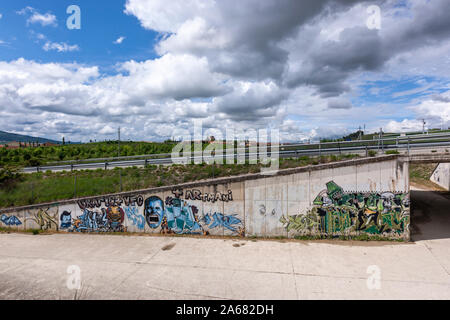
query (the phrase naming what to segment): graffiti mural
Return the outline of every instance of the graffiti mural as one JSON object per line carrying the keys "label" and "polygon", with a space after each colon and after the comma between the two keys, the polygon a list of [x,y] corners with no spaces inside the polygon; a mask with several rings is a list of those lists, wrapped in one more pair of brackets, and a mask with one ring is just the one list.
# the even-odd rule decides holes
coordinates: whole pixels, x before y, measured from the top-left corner
{"label": "graffiti mural", "polygon": [[186,190],[185,192],[182,190],[173,190],[172,192],[175,196],[177,198],[181,198],[181,196],[185,195],[185,200],[197,200],[205,202],[210,202],[214,203],[218,201],[229,202],[229,201],[233,201],[233,197],[232,192],[230,189],[227,193],[222,193],[218,192],[214,193],[203,193],[199,190],[198,189],[195,189],[191,190]]}
{"label": "graffiti mural", "polygon": [[409,231],[409,223],[410,219],[409,210],[409,195],[404,193],[394,193],[390,192],[378,193],[369,192],[367,193],[358,193],[346,192],[334,182],[332,181],[326,184],[327,189],[320,192],[313,202],[313,207],[304,214],[285,217],[281,216],[280,221],[285,227],[287,231],[295,231],[300,233],[333,235],[352,234],[359,232],[363,232],[369,234],[383,234],[400,235]]}
{"label": "graffiti mural", "polygon": [[101,206],[108,207],[121,207],[122,205],[129,206],[142,206],[144,201],[143,196],[139,195],[135,196],[114,196],[100,197],[92,199],[83,199],[76,201],[80,209],[93,209],[103,207]]}
{"label": "graffiti mural", "polygon": [[145,226],[145,220],[144,216],[138,213],[138,208],[134,206],[127,206],[129,207],[125,207],[125,212],[129,221],[138,229],[140,230],[144,230]]}
{"label": "graffiti mural", "polygon": [[60,228],[62,230],[66,230],[70,228],[72,224],[72,217],[71,212],[67,211],[65,211],[61,214],[60,219],[60,223],[61,221]]}
{"label": "graffiti mural", "polygon": [[[225,215],[221,213],[208,213],[204,214],[199,219],[199,211],[197,207],[178,197],[167,197],[165,201],[156,196],[152,196],[145,200],[144,211],[145,219],[149,227],[153,229],[160,228],[160,233],[193,234],[199,234],[208,235],[210,230],[218,228],[226,228],[236,235],[240,235],[244,234],[243,222],[236,215]],[[174,195],[178,196],[182,196],[183,192],[173,191]]]}
{"label": "graffiti mural", "polygon": [[6,214],[2,214],[0,218],[0,221],[7,226],[11,227],[12,226],[17,226],[22,225],[22,223],[17,217],[13,215],[11,216],[7,216]]}
{"label": "graffiti mural", "polygon": [[36,212],[34,214],[30,214],[31,218],[26,218],[25,221],[32,221],[36,223],[40,228],[40,229],[44,231],[54,229],[57,231],[59,230],[59,225],[58,221],[59,217],[58,213],[59,209],[58,208],[54,214],[49,213],[50,209],[51,208],[46,208],[48,209],[40,209]]}
{"label": "graffiti mural", "polygon": [[82,215],[77,217],[78,218],[73,219],[71,229],[68,231],[75,232],[126,232],[126,227],[123,226],[124,219],[125,215],[123,209],[119,207],[110,207],[106,208],[101,208],[101,210],[93,211],[86,209],[84,210]]}
{"label": "graffiti mural", "polygon": [[210,229],[219,228],[217,227],[222,227],[229,230],[233,233],[237,235],[244,236],[245,232],[243,224],[240,218],[237,217],[237,214],[231,215],[224,215],[220,213],[214,213],[213,215],[209,214],[203,216],[201,220]]}

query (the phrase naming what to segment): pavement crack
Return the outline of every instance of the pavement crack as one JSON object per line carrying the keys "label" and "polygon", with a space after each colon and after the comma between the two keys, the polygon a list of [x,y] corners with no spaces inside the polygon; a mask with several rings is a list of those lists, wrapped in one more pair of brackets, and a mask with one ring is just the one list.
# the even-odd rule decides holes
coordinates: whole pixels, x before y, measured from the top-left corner
{"label": "pavement crack", "polygon": [[449,271],[445,268],[446,267],[442,265],[438,258],[434,255],[433,250],[429,247],[427,242],[423,242],[426,249],[428,250],[435,260],[448,276],[450,276],[450,275]]}
{"label": "pavement crack", "polygon": [[289,246],[289,254],[291,262],[291,266],[292,274],[294,282],[296,297],[297,300],[299,300],[299,297],[297,284],[295,271],[294,267],[294,263],[292,255],[292,247],[290,243]]}
{"label": "pavement crack", "polygon": [[182,295],[193,296],[201,298],[217,299],[222,300],[232,300],[232,299],[221,297],[216,296],[204,295],[192,293],[183,292],[175,290],[162,288],[151,286],[150,286],[147,284],[146,284],[148,288],[155,290],[172,293]]}

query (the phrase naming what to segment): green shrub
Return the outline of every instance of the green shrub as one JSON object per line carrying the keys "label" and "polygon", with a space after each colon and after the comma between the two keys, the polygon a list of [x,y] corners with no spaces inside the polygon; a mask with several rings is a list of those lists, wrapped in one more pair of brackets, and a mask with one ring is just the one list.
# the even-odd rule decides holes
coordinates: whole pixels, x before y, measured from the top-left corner
{"label": "green shrub", "polygon": [[387,155],[397,155],[401,153],[396,150],[389,150],[384,153]]}
{"label": "green shrub", "polygon": [[368,152],[368,155],[371,157],[375,157],[377,153],[375,152],[377,151],[371,150]]}
{"label": "green shrub", "polygon": [[18,181],[21,177],[22,176],[19,170],[19,168],[15,167],[7,166],[3,168],[0,168],[0,186],[3,186],[11,184]]}

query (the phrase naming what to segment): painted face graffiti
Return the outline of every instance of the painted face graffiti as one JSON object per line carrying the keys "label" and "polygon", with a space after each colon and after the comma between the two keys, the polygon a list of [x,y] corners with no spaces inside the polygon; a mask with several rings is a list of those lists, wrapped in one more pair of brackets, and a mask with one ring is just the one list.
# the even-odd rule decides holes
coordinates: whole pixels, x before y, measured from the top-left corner
{"label": "painted face graffiti", "polygon": [[60,219],[60,223],[61,221],[60,228],[62,230],[66,230],[70,228],[72,224],[72,219],[71,212],[65,211],[61,214]]}
{"label": "painted face graffiti", "polygon": [[[147,223],[152,229],[161,228],[160,233],[191,234],[201,234],[205,235],[209,234],[210,230],[218,228],[223,228],[228,230],[237,235],[244,235],[244,230],[242,222],[236,215],[225,215],[221,213],[212,213],[203,214],[200,219],[198,215],[199,211],[197,207],[188,203],[187,201],[174,197],[167,197],[164,203],[158,196],[153,196],[146,199],[144,212]],[[179,191],[178,195],[183,194]]]}
{"label": "painted face graffiti", "polygon": [[110,231],[117,232],[124,232],[123,221],[124,223],[124,212],[122,208],[118,207],[108,207],[106,210],[107,218],[109,225]]}
{"label": "painted face graffiti", "polygon": [[146,221],[150,228],[155,229],[159,227],[162,224],[164,215],[164,203],[160,198],[156,196],[153,196],[145,200],[145,205],[144,209]]}
{"label": "painted face graffiti", "polygon": [[198,210],[196,206],[190,206],[187,202],[177,198],[168,197],[166,200],[165,216],[167,224],[167,228],[175,233],[179,234],[184,233],[193,234],[197,234],[204,233],[202,227],[198,221],[197,214]]}

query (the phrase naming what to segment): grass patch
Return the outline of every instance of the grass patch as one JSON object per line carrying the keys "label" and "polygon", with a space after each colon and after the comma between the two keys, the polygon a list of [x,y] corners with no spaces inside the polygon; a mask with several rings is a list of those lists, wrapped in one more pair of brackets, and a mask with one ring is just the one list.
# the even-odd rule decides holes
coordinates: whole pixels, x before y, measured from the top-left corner
{"label": "grass patch", "polygon": [[294,236],[294,240],[303,240],[301,241],[310,240],[342,240],[349,241],[347,240],[358,241],[378,241],[401,242],[405,242],[405,239],[401,238],[389,238],[377,235],[359,234],[361,235],[306,235],[302,235]]}
{"label": "grass patch", "polygon": [[441,187],[431,181],[430,182],[430,178],[437,165],[432,163],[430,164],[416,164],[412,163],[414,164],[410,164],[410,181],[411,183],[423,188],[428,188],[432,190],[443,190]]}
{"label": "grass patch", "polygon": [[401,153],[396,150],[389,150],[384,153],[387,155],[398,155]]}
{"label": "grass patch", "polygon": [[[233,165],[211,165],[207,164],[197,165],[183,165],[159,166],[151,165],[144,168],[131,167],[127,168],[116,168],[112,170],[90,170],[53,172],[49,171],[22,175],[0,189],[0,208],[38,204],[76,198],[102,195],[158,187],[174,185],[187,182],[193,182],[207,179],[233,176],[260,172],[263,165],[245,163]],[[359,155],[333,155],[318,157],[307,157],[280,159],[280,169],[294,168],[357,158]]]}

